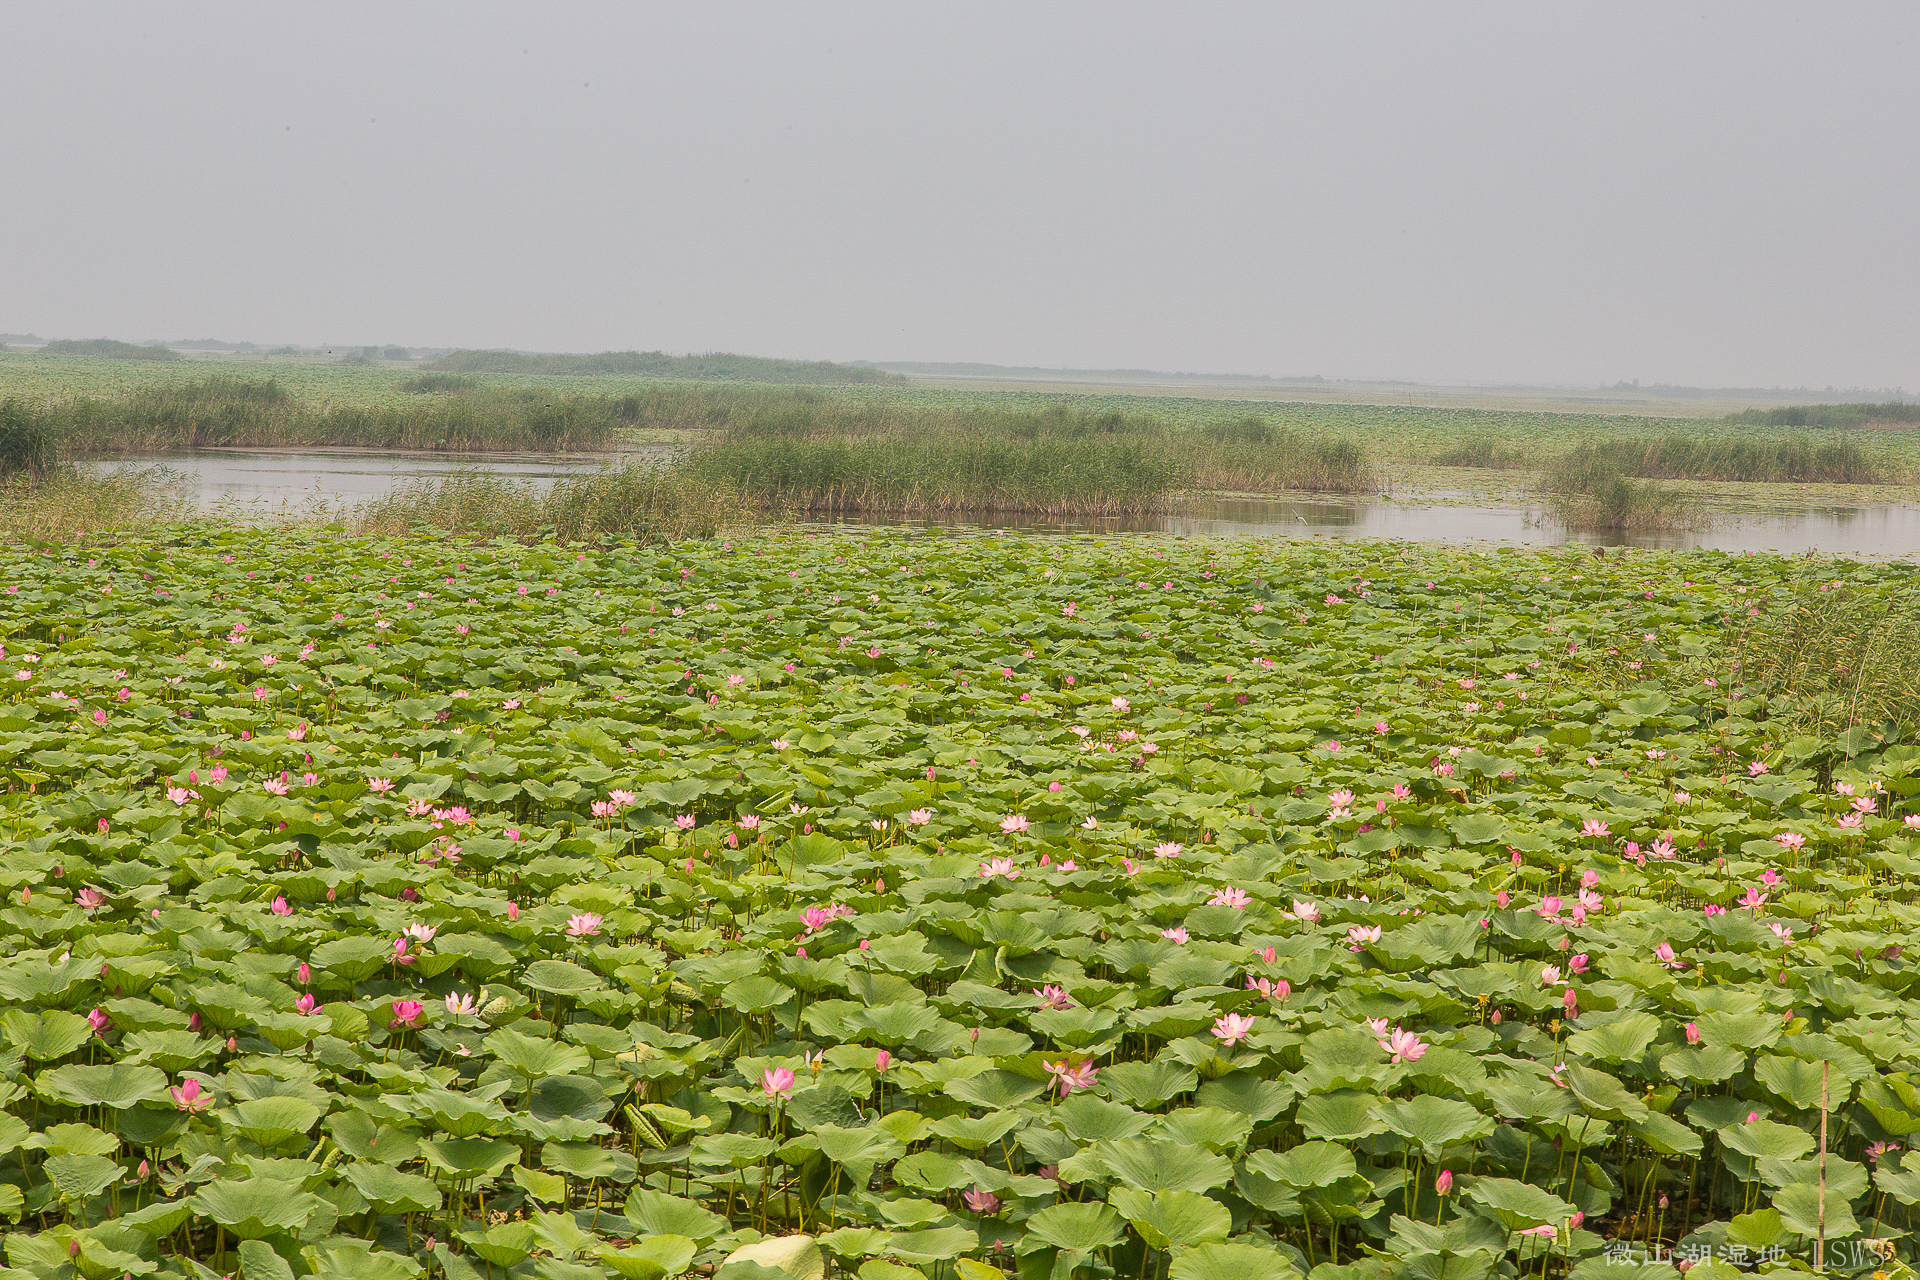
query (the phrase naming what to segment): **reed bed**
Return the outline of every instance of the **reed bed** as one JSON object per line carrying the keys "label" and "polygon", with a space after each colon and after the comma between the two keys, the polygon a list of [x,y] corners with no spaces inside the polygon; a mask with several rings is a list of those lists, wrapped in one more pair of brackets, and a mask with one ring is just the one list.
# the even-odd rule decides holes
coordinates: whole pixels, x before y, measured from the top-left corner
{"label": "reed bed", "polygon": [[1886,734],[1910,734],[1920,727],[1920,596],[1905,575],[1888,575],[1876,589],[1837,582],[1803,582],[1790,598],[1789,607],[1770,624],[1749,634],[1739,648],[1743,674],[1750,686],[1769,694],[1769,716],[1795,733],[1831,739],[1861,726]]}
{"label": "reed bed", "polygon": [[376,407],[317,405],[289,394],[277,381],[213,377],[188,382],[142,386],[119,400],[85,396],[40,403],[14,399],[0,406],[7,434],[45,441],[64,458],[178,451],[209,447],[339,446],[453,451],[472,450],[564,451],[608,447],[624,423],[619,399],[601,396],[556,396],[529,389],[490,389],[462,395],[441,395]]}
{"label": "reed bed", "polygon": [[160,467],[124,470],[97,475],[62,466],[36,479],[20,473],[0,484],[0,535],[15,541],[79,541],[148,527],[158,523],[186,518],[194,514],[194,502],[184,492],[179,474]]}
{"label": "reed bed", "polygon": [[1432,465],[1512,469],[1543,467],[1554,474],[1591,469],[1643,479],[1769,483],[1886,484],[1906,481],[1910,469],[1886,451],[1864,447],[1855,436],[1804,431],[1763,434],[1743,434],[1716,429],[1697,432],[1638,433],[1580,439],[1555,455],[1532,443],[1491,434],[1475,434],[1427,458]]}
{"label": "reed bed", "polygon": [[477,535],[585,541],[606,537],[632,538],[641,546],[692,538],[710,538],[723,529],[765,522],[773,513],[751,506],[728,487],[698,482],[669,470],[631,465],[563,478],[549,488],[510,480],[483,470],[458,470],[443,478],[406,486],[361,508],[351,521],[359,532],[397,535],[424,528]]}

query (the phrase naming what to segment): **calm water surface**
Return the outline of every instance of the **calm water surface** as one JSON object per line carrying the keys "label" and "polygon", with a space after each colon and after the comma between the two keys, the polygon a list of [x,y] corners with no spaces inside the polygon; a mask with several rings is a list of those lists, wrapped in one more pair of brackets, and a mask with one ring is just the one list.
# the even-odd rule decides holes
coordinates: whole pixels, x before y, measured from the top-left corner
{"label": "calm water surface", "polygon": [[[1209,499],[1188,504],[1176,513],[1159,517],[1057,521],[986,512],[929,520],[852,519],[830,522],[835,526],[1274,537],[1372,538],[1519,545],[1587,544],[1904,557],[1920,554],[1920,506],[1905,504],[1779,503],[1722,517],[1702,533],[1628,535],[1569,532],[1536,508],[1517,505],[1316,496],[1296,498]],[[308,450],[220,449],[95,465],[99,471],[160,465],[178,473],[203,506],[269,512],[321,505],[352,505],[385,495],[402,485],[435,479],[457,469],[483,469],[542,487],[562,477],[629,460],[666,461],[672,449],[614,454],[450,454],[317,448]]]}

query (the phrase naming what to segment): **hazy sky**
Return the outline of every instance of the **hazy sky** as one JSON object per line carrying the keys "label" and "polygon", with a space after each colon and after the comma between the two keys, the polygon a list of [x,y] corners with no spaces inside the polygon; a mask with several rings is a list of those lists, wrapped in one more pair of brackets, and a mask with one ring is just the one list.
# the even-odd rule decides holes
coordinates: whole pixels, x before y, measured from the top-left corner
{"label": "hazy sky", "polygon": [[1087,4],[134,4],[7,4],[0,14],[0,331],[74,336],[685,351],[1421,379],[1920,387],[1920,4]]}

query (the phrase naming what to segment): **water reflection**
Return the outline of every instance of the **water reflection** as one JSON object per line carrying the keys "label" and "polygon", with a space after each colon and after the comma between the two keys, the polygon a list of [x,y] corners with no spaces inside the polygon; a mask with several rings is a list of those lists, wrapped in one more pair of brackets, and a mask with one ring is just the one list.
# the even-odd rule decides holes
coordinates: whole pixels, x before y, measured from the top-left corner
{"label": "water reflection", "polygon": [[[1722,515],[1707,531],[1649,535],[1602,534],[1566,530],[1537,507],[1468,500],[1465,495],[1433,494],[1456,501],[1357,499],[1334,495],[1206,499],[1185,504],[1172,514],[1154,517],[1060,520],[986,512],[961,513],[937,519],[849,518],[828,523],[836,526],[934,528],[1109,534],[1136,533],[1284,537],[1369,538],[1542,546],[1568,543],[1740,551],[1819,552],[1860,556],[1908,556],[1920,551],[1920,507],[1905,503],[1856,504],[1765,501],[1737,514]],[[400,485],[434,479],[460,468],[480,468],[544,488],[566,475],[630,461],[662,462],[675,454],[671,446],[613,454],[500,453],[467,455],[348,449],[219,449],[94,464],[96,471],[159,465],[179,474],[203,507],[239,512],[344,507],[382,496]]]}
{"label": "water reflection", "polygon": [[848,519],[834,524],[1104,534],[1141,532],[1196,536],[1375,538],[1441,542],[1546,546],[1570,543],[1679,549],[1707,548],[1734,551],[1820,552],[1856,556],[1908,556],[1920,551],[1920,507],[1902,503],[1861,506],[1817,504],[1722,515],[1706,531],[1659,534],[1627,534],[1568,531],[1539,507],[1494,504],[1462,505],[1382,500],[1362,501],[1321,498],[1204,500],[1166,516],[1058,521],[977,511],[934,520]]}

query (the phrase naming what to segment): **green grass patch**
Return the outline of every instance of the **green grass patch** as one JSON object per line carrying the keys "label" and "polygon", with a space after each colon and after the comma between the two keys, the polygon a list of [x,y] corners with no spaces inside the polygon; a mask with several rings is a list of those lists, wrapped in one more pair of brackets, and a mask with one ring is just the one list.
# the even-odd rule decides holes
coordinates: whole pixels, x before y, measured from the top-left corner
{"label": "green grass patch", "polygon": [[659,378],[801,384],[853,384],[902,385],[906,378],[877,369],[824,362],[807,362],[719,353],[674,356],[659,352],[605,352],[597,354],[550,354],[489,350],[462,350],[436,359],[426,367],[447,372],[555,375],[614,375]]}
{"label": "green grass patch", "polygon": [[166,347],[139,345],[111,339],[101,338],[88,340],[52,340],[43,345],[36,354],[48,356],[79,356],[123,360],[174,362],[182,359],[181,354]]}

